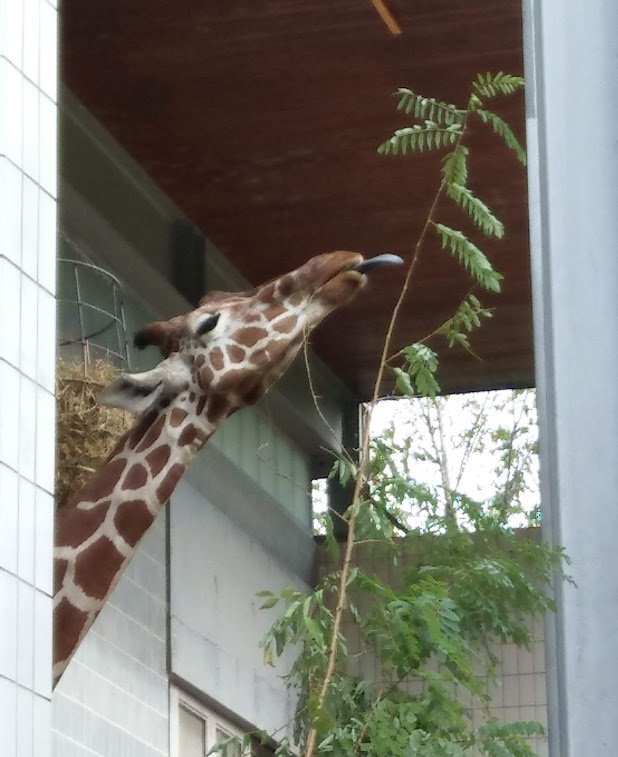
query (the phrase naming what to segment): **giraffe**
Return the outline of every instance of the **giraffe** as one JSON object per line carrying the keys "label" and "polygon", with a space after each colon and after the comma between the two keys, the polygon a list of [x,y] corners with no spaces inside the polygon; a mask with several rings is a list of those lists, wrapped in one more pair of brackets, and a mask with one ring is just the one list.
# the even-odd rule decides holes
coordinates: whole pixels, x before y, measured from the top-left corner
{"label": "giraffe", "polygon": [[366,283],[366,271],[379,264],[402,262],[397,256],[386,254],[365,260],[360,253],[341,251],[315,256],[301,267],[252,290],[237,293],[209,292],[190,313],[147,326],[135,335],[136,347],[157,346],[164,358],[154,369],[142,373],[121,375],[98,397],[101,403],[135,412],[138,420],[122,438],[97,473],[57,511],[54,557],[54,687],[160,509],[165,505],[196,453],[230,414],[257,401],[287,369],[309,333],[331,312],[352,300]]}

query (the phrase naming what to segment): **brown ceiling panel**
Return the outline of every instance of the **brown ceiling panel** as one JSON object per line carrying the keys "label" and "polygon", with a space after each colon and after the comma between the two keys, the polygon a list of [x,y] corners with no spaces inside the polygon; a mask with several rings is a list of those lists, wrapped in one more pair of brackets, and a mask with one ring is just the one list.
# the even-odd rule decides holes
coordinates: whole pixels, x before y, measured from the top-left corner
{"label": "brown ceiling panel", "polygon": [[[270,2],[186,0],[63,0],[62,62],[64,81],[174,201],[253,283],[265,280],[319,252],[352,248],[368,253],[393,250],[409,258],[436,189],[438,164],[433,157],[393,159],[377,156],[375,147],[406,121],[396,110],[391,93],[400,85],[449,101],[461,102],[475,73],[491,69],[522,73],[521,0],[391,0],[388,4],[404,32],[393,38],[368,0],[339,1],[274,0]],[[525,171],[492,135],[477,131],[471,137],[471,184],[507,225],[506,239],[485,246],[505,278],[503,295],[486,301],[496,308],[494,317],[473,342],[480,361],[461,350],[445,354],[440,377],[446,390],[527,385],[533,381]],[[384,331],[402,279],[401,270],[378,272],[364,295],[315,334],[314,344],[324,359],[350,387],[364,397],[370,394]],[[448,317],[468,289],[468,281],[431,237],[397,325],[395,349],[426,334]],[[523,139],[524,121],[523,98],[502,102],[500,110]]]}

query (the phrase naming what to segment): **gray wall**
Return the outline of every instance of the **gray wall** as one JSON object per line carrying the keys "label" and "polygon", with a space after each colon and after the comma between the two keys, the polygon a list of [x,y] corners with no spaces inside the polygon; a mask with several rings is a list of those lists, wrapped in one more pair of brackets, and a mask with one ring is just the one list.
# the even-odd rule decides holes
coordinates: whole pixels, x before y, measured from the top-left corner
{"label": "gray wall", "polygon": [[0,0],[0,323],[0,559],[0,756],[5,757],[47,757],[51,750],[51,618],[54,462],[55,280],[56,221],[57,15],[55,4],[42,0]]}
{"label": "gray wall", "polygon": [[553,545],[563,545],[573,562],[569,569],[578,587],[556,583],[557,615],[547,623],[549,700],[550,753],[556,757],[613,757],[618,752],[618,661],[618,553],[615,542],[618,531],[618,395],[615,384],[618,371],[618,256],[616,246],[618,235],[618,142],[615,131],[618,112],[618,4],[613,0],[592,0],[586,3],[527,0],[525,10],[530,214],[537,392],[539,415],[543,522],[544,537]]}
{"label": "gray wall", "polygon": [[[259,643],[275,616],[273,612],[260,610],[256,592],[265,589],[277,591],[287,585],[307,588],[298,572],[276,558],[260,539],[241,528],[233,512],[244,504],[235,502],[236,495],[232,484],[226,498],[216,497],[218,507],[200,493],[190,481],[184,480],[173,497],[170,513],[170,552],[171,670],[174,676],[213,703],[249,724],[271,731],[278,729],[292,717],[294,702],[279,677],[289,668],[290,656],[273,668],[264,664]],[[298,527],[264,502],[255,502],[254,517],[263,521],[274,539],[286,541]],[[303,550],[302,544],[297,541],[298,550]],[[311,558],[311,546],[305,545]]]}
{"label": "gray wall", "polygon": [[120,757],[126,755],[133,757],[160,757],[168,754],[169,735],[168,716],[169,709],[167,668],[166,561],[165,511],[162,511],[140,545],[134,557],[106,605],[85,638],[54,692],[53,705],[54,754],[58,757]]}

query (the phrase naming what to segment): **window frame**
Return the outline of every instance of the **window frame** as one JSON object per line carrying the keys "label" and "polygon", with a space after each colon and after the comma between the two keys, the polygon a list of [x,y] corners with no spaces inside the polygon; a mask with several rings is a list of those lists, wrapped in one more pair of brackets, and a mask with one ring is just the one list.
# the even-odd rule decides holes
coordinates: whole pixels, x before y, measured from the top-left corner
{"label": "window frame", "polygon": [[[170,684],[169,702],[170,706],[169,719],[170,747],[170,757],[183,757],[180,752],[180,708],[183,707],[203,720],[205,724],[206,753],[217,741],[216,732],[218,728],[224,731],[230,736],[242,736],[244,732],[228,719],[220,715],[216,710],[193,697],[180,687]],[[253,754],[253,750],[244,753],[243,757]]]}

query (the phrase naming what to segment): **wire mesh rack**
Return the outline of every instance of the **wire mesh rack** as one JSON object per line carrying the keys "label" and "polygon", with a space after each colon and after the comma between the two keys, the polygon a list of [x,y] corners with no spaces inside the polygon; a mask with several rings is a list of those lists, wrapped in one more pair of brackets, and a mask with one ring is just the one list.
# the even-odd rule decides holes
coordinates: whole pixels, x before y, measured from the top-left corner
{"label": "wire mesh rack", "polygon": [[130,357],[127,345],[123,285],[114,275],[102,268],[84,260],[62,257],[58,261],[58,272],[59,288],[57,301],[58,311],[59,354],[61,358],[71,360],[81,359],[86,367],[97,359],[104,359],[122,368],[130,368]]}

